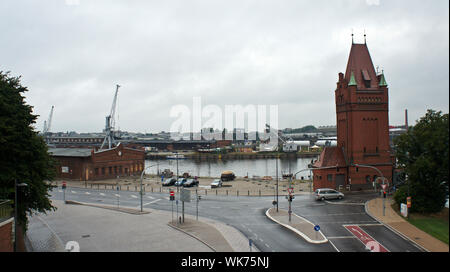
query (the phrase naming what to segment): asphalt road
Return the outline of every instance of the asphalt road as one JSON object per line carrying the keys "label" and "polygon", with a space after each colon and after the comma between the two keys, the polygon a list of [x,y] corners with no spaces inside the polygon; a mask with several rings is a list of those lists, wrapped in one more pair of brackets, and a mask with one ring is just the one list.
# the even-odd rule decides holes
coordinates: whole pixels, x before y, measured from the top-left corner
{"label": "asphalt road", "polygon": [[[303,195],[297,195],[292,203],[292,211],[301,216],[320,226],[323,234],[329,239],[330,243],[320,244],[311,244],[292,232],[270,220],[265,215],[266,210],[272,207],[273,197],[263,197],[202,195],[198,205],[199,216],[214,219],[233,226],[254,242],[255,246],[262,252],[360,252],[368,251],[363,241],[349,231],[345,226],[357,226],[360,232],[376,241],[389,251],[398,252],[416,252],[421,250],[417,247],[380,224],[365,213],[363,203],[374,195],[348,196],[342,201],[316,201],[308,194]],[[135,192],[78,188],[69,188],[65,189],[65,199],[89,203],[115,205],[126,207],[140,208],[140,197],[139,192]],[[170,201],[168,193],[154,193],[146,192],[143,198],[143,207],[169,211],[173,211],[173,216],[177,217],[177,208],[176,201]],[[191,202],[185,202],[185,213],[196,216],[197,210],[197,202],[193,193]],[[56,188],[52,193],[52,199],[63,200],[63,189]],[[279,208],[288,209],[288,203],[284,196],[279,196]],[[178,202],[178,216],[181,216],[181,202]]]}

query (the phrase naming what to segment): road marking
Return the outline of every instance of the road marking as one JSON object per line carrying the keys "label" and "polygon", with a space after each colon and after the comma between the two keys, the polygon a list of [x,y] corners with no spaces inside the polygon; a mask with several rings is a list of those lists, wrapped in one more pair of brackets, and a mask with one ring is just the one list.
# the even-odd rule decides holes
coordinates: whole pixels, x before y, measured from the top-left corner
{"label": "road marking", "polygon": [[78,192],[74,191],[71,191],[71,193],[76,194]]}
{"label": "road marking", "polygon": [[[143,206],[147,206],[147,205],[155,203],[161,200],[162,199],[156,199],[156,200],[146,203],[143,204]],[[139,204],[138,209],[140,206]]]}
{"label": "road marking", "polygon": [[328,240],[333,247],[337,252],[340,252],[338,249],[330,239],[329,241],[330,237],[328,237]]}
{"label": "road marking", "polygon": [[62,190],[58,190],[59,194],[60,193],[64,192]]}
{"label": "road marking", "polygon": [[104,193],[100,193],[101,196],[105,196],[105,194]]}
{"label": "road marking", "polygon": [[338,236],[334,237],[326,237],[329,239],[357,239],[357,237],[353,236]]}
{"label": "road marking", "polygon": [[113,194],[117,197],[120,197],[120,195],[118,194]]}
{"label": "road marking", "polygon": [[155,199],[155,198],[151,196],[147,196],[147,198],[151,199]]}
{"label": "road marking", "polygon": [[139,198],[135,195],[131,195],[132,198]]}
{"label": "road marking", "polygon": [[364,245],[366,249],[368,249],[373,252],[389,252],[389,250],[387,249],[381,244],[359,227],[360,226],[354,225],[347,225],[345,226],[344,226],[347,230],[359,239]]}
{"label": "road marking", "polygon": [[268,249],[269,248],[271,247],[269,245],[265,243],[265,245]]}
{"label": "road marking", "polygon": [[85,192],[86,195],[90,195],[90,193],[89,192]]}

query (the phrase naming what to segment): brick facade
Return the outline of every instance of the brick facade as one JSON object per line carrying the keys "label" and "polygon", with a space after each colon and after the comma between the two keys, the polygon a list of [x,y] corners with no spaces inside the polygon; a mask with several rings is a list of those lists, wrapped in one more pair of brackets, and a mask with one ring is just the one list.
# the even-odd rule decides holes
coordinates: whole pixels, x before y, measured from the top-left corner
{"label": "brick facade", "polygon": [[120,144],[112,149],[102,150],[95,151],[93,148],[88,155],[83,155],[81,152],[80,155],[72,154],[66,155],[55,152],[53,158],[57,160],[57,178],[70,179],[84,181],[108,179],[113,178],[140,174],[144,170],[145,156],[145,152],[141,150],[131,149]]}
{"label": "brick facade", "polygon": [[[366,167],[356,167],[355,164],[366,165],[379,169],[388,181],[392,180],[393,163],[389,142],[388,95],[388,89],[384,79],[384,74],[377,74],[375,70],[366,44],[352,44],[346,74],[340,73],[335,92],[337,131],[337,152],[342,154],[346,165],[339,170],[333,169],[314,170],[314,189],[321,188],[337,188],[341,185],[346,188],[349,184],[352,190],[357,189],[368,189],[373,188],[373,183],[379,175],[375,169]],[[335,166],[330,162],[334,158],[321,156],[313,167]]]}
{"label": "brick facade", "polygon": [[14,247],[13,244],[13,225],[14,217],[10,219],[0,223],[0,252],[13,252]]}

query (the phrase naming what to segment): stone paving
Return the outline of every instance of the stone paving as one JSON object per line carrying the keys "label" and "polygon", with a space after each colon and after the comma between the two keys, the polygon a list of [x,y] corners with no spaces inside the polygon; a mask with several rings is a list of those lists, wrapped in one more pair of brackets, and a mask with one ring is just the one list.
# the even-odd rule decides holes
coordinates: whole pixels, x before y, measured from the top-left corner
{"label": "stone paving", "polygon": [[[145,213],[135,212],[131,209],[117,210],[112,206],[103,206],[90,204],[86,205],[82,203],[65,204],[61,201],[52,201],[58,209],[54,212],[43,215],[35,215],[30,218],[30,223],[27,235],[30,245],[29,251],[42,251],[46,252],[65,251],[65,244],[70,241],[76,241],[80,246],[80,251],[126,251],[179,252],[209,252],[213,251],[224,252],[246,252],[250,251],[247,238],[235,228],[213,220],[201,218],[197,221],[192,216],[186,216],[184,225],[178,225],[174,222],[175,229],[169,226],[172,220],[170,212],[151,209],[144,209]],[[253,246],[252,251],[258,251]]]}

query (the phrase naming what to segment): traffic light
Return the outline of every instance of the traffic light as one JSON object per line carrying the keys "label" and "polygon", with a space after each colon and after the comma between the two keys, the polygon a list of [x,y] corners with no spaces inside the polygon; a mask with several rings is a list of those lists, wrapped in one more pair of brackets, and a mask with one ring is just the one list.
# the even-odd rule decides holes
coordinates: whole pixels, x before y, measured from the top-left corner
{"label": "traffic light", "polygon": [[383,198],[386,198],[387,193],[385,192],[387,191],[383,191]]}

